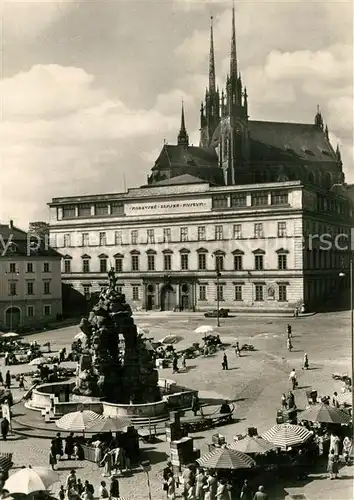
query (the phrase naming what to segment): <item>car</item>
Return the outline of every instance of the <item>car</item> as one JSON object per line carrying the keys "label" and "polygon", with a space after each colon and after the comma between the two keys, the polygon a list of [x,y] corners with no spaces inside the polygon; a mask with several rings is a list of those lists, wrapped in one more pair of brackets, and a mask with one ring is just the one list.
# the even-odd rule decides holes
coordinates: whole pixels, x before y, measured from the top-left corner
{"label": "car", "polygon": [[[208,311],[203,315],[206,317],[210,317],[214,318],[218,317],[218,310],[216,309]],[[229,315],[229,309],[225,309],[221,308],[220,310],[219,308],[219,317],[228,317]]]}

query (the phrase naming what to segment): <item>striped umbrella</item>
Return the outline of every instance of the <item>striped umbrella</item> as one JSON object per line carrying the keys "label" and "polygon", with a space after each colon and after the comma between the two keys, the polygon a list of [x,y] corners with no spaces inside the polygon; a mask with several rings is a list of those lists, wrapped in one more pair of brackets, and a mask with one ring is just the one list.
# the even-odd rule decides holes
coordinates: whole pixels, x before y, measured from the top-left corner
{"label": "striped umbrella", "polygon": [[344,392],[346,393],[341,393],[337,395],[337,400],[339,404],[344,404],[350,406],[352,406],[352,394],[349,392]]}
{"label": "striped umbrella", "polygon": [[211,469],[237,470],[239,469],[250,468],[256,465],[256,462],[250,457],[246,454],[239,451],[226,448],[218,448],[202,456],[202,457],[196,460],[203,467]]}
{"label": "striped umbrella", "polygon": [[126,427],[131,425],[131,421],[126,418],[101,418],[95,421],[94,425],[88,429],[88,433],[95,433],[116,432],[124,430]]}
{"label": "striped umbrella", "polygon": [[339,424],[351,424],[351,419],[350,415],[343,411],[339,409],[322,403],[322,404],[313,405],[308,408],[299,414],[297,418],[300,420],[304,420],[312,422],[328,423]]}
{"label": "striped umbrella", "polygon": [[68,413],[56,421],[56,425],[61,429],[74,432],[84,431],[90,428],[98,422],[98,420],[103,419],[103,417],[96,413],[92,411],[86,410]]}
{"label": "striped umbrella", "polygon": [[262,438],[283,449],[293,446],[305,443],[313,434],[312,432],[308,431],[305,427],[301,426],[286,423],[280,424],[274,426],[266,432],[262,434]]}
{"label": "striped umbrella", "polygon": [[236,450],[240,451],[247,454],[265,454],[271,451],[276,449],[276,446],[265,440],[259,436],[248,436],[243,439],[236,441],[229,445],[229,449]]}

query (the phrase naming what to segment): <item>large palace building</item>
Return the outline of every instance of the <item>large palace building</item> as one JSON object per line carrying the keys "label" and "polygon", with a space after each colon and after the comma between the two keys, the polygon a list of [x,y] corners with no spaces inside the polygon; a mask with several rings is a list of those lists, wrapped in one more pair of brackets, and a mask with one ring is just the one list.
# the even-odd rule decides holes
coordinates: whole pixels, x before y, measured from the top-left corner
{"label": "large palace building", "polygon": [[350,235],[353,205],[348,196],[339,149],[334,150],[329,141],[328,129],[318,108],[313,124],[250,121],[248,115],[248,97],[237,68],[234,14],[233,10],[230,68],[225,91],[216,90],[213,31],[211,25],[211,36],[208,90],[201,108],[201,138],[199,148],[190,145],[182,106],[181,126],[176,145],[164,145],[152,169],[147,185],[122,193],[56,198],[51,201],[51,240],[63,256],[63,281],[86,296],[105,285],[107,272],[112,266],[116,270],[123,293],[136,308],[166,310],[203,310],[219,306],[236,310],[284,310],[303,303],[310,308],[327,299],[343,286],[339,276],[340,269],[347,266],[350,253]]}

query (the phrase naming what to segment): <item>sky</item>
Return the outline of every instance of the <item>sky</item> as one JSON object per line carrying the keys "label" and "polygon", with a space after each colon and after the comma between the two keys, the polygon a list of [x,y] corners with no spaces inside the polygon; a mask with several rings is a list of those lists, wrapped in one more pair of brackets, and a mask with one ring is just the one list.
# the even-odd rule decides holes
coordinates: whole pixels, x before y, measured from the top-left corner
{"label": "sky", "polygon": [[[214,16],[214,39],[218,85],[223,88],[229,64],[232,1],[206,0],[130,0],[100,1],[0,0],[1,31],[0,100],[0,222],[12,221],[26,230],[29,221],[49,219],[47,203],[54,197],[117,192],[144,184],[164,141],[175,144],[180,122],[181,100],[184,100],[187,127],[191,144],[199,143],[199,107],[207,84],[210,16]],[[248,91],[250,119],[312,123],[318,103],[328,126],[333,147],[340,144],[347,182],[354,182],[353,155],[353,2],[314,0],[236,2],[236,28],[239,68]]]}

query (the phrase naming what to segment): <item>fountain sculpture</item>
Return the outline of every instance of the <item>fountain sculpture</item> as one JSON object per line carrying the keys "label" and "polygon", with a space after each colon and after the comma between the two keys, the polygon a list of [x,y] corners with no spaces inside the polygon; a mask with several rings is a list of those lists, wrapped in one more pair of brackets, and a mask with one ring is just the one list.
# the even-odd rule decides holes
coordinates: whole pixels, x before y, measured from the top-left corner
{"label": "fountain sculpture", "polygon": [[[73,393],[84,396],[98,397],[108,402],[114,403],[139,404],[160,401],[161,397],[158,385],[158,373],[155,367],[151,352],[147,349],[142,335],[137,333],[137,328],[133,321],[131,307],[125,302],[125,295],[119,292],[117,286],[117,280],[113,268],[108,272],[109,284],[100,294],[98,303],[94,306],[88,317],[81,320],[80,329],[85,334],[83,349],[78,369],[76,384]],[[124,340],[124,348],[120,346],[121,335]]]}

